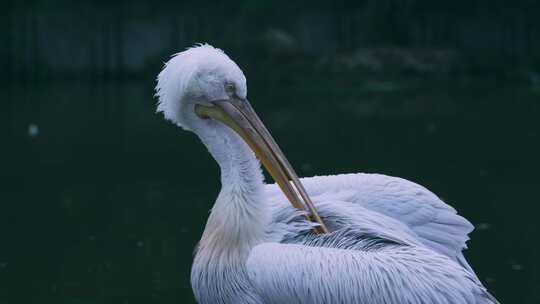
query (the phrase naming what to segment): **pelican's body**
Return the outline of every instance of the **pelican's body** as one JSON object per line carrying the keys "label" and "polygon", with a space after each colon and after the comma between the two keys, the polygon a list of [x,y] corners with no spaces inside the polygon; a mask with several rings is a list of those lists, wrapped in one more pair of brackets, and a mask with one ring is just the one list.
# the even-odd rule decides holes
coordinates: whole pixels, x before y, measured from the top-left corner
{"label": "pelican's body", "polygon": [[[427,189],[406,180],[377,174],[353,174],[304,178],[301,182],[323,221],[318,225],[305,218],[307,211],[300,211],[290,205],[297,197],[288,188],[295,174],[288,171],[287,164],[257,126],[255,120],[237,104],[239,112],[228,106],[246,98],[247,91],[242,71],[222,52],[206,44],[180,53],[168,63],[158,78],[159,111],[164,112],[166,118],[197,134],[220,166],[222,188],[213,208],[197,250],[192,269],[191,280],[195,297],[199,303],[484,303],[497,303],[481,284],[461,253],[474,226]],[[260,162],[252,151],[256,152],[279,185],[264,183]],[[330,232],[321,234],[314,233],[314,226],[322,226]],[[256,143],[257,138],[260,134],[264,140]],[[243,134],[244,126],[251,131]]]}

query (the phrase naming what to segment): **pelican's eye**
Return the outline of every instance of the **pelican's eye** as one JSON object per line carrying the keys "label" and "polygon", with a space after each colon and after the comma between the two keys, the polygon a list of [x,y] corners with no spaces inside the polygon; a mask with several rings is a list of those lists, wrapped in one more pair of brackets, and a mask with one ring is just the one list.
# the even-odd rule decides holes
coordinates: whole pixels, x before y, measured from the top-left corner
{"label": "pelican's eye", "polygon": [[232,95],[235,93],[235,88],[234,84],[230,83],[226,83],[228,84],[225,84],[225,89],[227,93],[227,94]]}

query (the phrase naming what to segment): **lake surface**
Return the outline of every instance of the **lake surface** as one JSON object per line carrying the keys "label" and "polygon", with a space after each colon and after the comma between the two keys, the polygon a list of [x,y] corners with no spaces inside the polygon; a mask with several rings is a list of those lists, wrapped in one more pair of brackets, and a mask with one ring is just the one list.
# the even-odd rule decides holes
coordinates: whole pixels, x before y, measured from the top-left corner
{"label": "lake surface", "polygon": [[[220,188],[218,167],[197,138],[164,121],[155,111],[152,79],[107,83],[74,80],[9,86],[0,93],[3,106],[2,120],[5,125],[1,155],[1,227],[0,274],[10,282],[0,284],[0,303],[194,303],[189,280],[193,251],[202,232],[210,208]],[[402,177],[423,184],[453,206],[476,226],[466,256],[483,282],[502,303],[540,303],[540,297],[536,289],[540,281],[539,210],[540,91],[526,84],[505,85],[494,81],[460,81],[431,83],[425,79],[402,81],[363,81],[347,78],[318,79],[316,74],[302,77],[250,77],[249,98],[300,175],[305,176],[359,172],[375,172]]]}

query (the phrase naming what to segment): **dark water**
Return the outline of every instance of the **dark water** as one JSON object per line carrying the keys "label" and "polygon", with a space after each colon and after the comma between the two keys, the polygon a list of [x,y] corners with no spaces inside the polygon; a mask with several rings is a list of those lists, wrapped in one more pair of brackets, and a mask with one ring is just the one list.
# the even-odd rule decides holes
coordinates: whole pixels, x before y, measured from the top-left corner
{"label": "dark water", "polygon": [[[153,81],[149,80],[106,84],[71,81],[7,87],[0,95],[4,102],[3,129],[0,176],[1,192],[0,303],[193,303],[189,280],[193,249],[200,236],[210,208],[219,190],[218,168],[194,135],[183,132],[154,114]],[[503,303],[540,303],[537,287],[540,282],[539,197],[540,178],[538,174],[540,91],[527,84],[503,85],[495,81],[461,81],[432,83],[427,79],[370,82],[351,80],[316,79],[312,74],[275,80],[249,76],[251,101],[299,173],[304,176],[353,172],[375,172],[404,177],[426,186],[455,207],[477,226],[465,255],[488,287]]]}

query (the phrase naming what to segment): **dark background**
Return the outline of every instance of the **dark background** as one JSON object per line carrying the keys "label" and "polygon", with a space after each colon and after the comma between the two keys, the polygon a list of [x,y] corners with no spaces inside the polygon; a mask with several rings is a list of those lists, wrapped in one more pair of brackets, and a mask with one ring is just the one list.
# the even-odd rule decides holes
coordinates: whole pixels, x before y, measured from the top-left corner
{"label": "dark background", "polygon": [[194,135],[183,132],[155,114],[154,84],[157,73],[170,55],[198,42],[207,42],[224,50],[245,70],[251,101],[301,176],[355,172],[376,172],[408,178],[434,191],[476,225],[466,256],[490,291],[503,303],[540,303],[539,189],[540,39],[540,1],[462,0],[455,1],[411,0],[315,1],[252,0],[205,3],[198,1],[15,1],[2,3],[0,25],[0,123],[0,303],[193,303],[189,275],[193,251],[220,186],[218,168]]}

